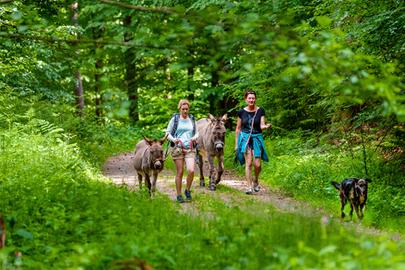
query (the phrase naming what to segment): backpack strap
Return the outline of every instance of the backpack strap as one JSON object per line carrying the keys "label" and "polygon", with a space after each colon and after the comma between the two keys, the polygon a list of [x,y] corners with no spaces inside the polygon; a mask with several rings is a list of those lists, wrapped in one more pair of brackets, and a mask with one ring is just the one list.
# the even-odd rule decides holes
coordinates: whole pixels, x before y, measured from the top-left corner
{"label": "backpack strap", "polygon": [[[172,129],[170,133],[173,136],[175,136],[175,132],[176,133],[179,121],[180,115],[179,113],[174,113],[176,114],[173,114],[172,118],[174,118],[173,128]],[[191,114],[189,114],[190,120],[191,118],[193,128],[193,132],[192,136],[194,136],[196,133],[196,122],[194,116]]]}
{"label": "backpack strap", "polygon": [[178,125],[179,121],[180,114],[178,113],[174,113],[176,114],[173,114],[172,118],[174,118],[174,121],[172,129],[170,132],[170,134],[174,137],[177,130]]}

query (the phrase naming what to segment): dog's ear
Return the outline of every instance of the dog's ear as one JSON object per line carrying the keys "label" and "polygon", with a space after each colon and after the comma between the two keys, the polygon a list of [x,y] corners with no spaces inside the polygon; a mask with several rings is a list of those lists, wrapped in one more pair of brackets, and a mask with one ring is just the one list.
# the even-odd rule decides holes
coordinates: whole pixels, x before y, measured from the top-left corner
{"label": "dog's ear", "polygon": [[338,183],[334,181],[331,181],[331,184],[338,190],[340,190],[341,184]]}
{"label": "dog's ear", "polygon": [[373,182],[372,181],[371,179],[365,178],[364,180],[369,183]]}

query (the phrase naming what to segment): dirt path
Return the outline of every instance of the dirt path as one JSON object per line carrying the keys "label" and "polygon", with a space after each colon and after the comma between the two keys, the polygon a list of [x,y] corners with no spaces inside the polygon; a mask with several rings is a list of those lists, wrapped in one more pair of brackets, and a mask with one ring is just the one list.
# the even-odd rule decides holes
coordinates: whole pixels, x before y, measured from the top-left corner
{"label": "dirt path", "polygon": [[[242,201],[244,196],[267,203],[271,204],[280,211],[285,212],[295,212],[304,215],[308,215],[312,216],[320,213],[323,209],[316,209],[303,202],[295,200],[284,195],[277,191],[273,190],[266,186],[261,184],[261,188],[260,192],[249,196],[244,193],[247,187],[244,180],[236,176],[229,171],[225,171],[220,184],[232,189],[239,190],[240,194],[236,194]],[[132,153],[125,153],[109,158],[103,168],[103,174],[112,179],[113,182],[119,185],[124,184],[137,189],[138,181],[135,177],[135,172],[131,165],[133,156]],[[157,188],[158,191],[165,194],[174,200],[175,197],[174,172],[165,169],[158,177]],[[199,176],[196,174],[193,184],[193,194],[208,193],[218,196],[225,201],[231,201],[230,197],[235,200],[234,196],[228,193],[221,192],[221,185],[216,192],[209,191],[207,188],[199,188]],[[186,208],[190,207],[190,204],[182,204],[182,206]],[[208,181],[206,178],[206,186]]]}
{"label": "dirt path", "polygon": [[[403,237],[398,233],[391,234],[371,227],[363,226],[356,222],[342,222],[339,217],[336,217],[320,208],[316,208],[305,202],[296,200],[266,186],[261,183],[261,191],[252,195],[246,195],[245,192],[247,186],[242,178],[237,176],[230,171],[225,171],[216,191],[210,191],[206,188],[199,188],[199,175],[195,176],[192,189],[193,196],[198,196],[201,194],[207,194],[220,199],[231,206],[236,204],[239,206],[250,199],[256,200],[261,203],[270,204],[276,209],[281,212],[290,213],[308,217],[319,217],[322,223],[331,221],[340,222],[344,227],[355,230],[359,233],[363,233],[376,236],[386,235],[393,240],[398,241]],[[135,171],[132,166],[133,153],[123,153],[108,159],[104,165],[103,170],[103,175],[113,180],[116,185],[126,185],[132,189],[138,189],[138,179],[135,179]],[[174,172],[167,170],[163,170],[159,175],[157,183],[157,188],[158,192],[166,195],[174,201],[176,196],[174,180]],[[198,215],[199,211],[194,203],[184,203],[180,206],[183,212],[194,215]],[[234,192],[226,192],[226,189],[233,191]],[[250,207],[247,211],[253,211]],[[206,186],[208,180],[206,176]]]}
{"label": "dirt path", "polygon": [[[206,188],[199,188],[199,175],[195,176],[192,189],[193,196],[197,196],[200,194],[208,194],[221,199],[226,203],[233,204],[250,199],[256,200],[260,202],[270,204],[275,207],[278,211],[314,217],[319,216],[322,222],[327,222],[333,219],[337,222],[340,222],[339,218],[334,217],[329,213],[320,208],[315,208],[307,203],[299,201],[285,195],[278,191],[273,190],[261,183],[261,191],[252,195],[246,195],[244,192],[247,187],[244,180],[229,171],[226,170],[216,192],[210,191]],[[138,188],[138,181],[135,177],[135,172],[132,166],[133,153],[125,153],[109,158],[104,165],[103,174],[111,179],[116,185],[126,185],[131,188]],[[157,183],[157,188],[158,192],[165,194],[174,201],[176,196],[174,180],[174,172],[167,170],[163,170],[159,175]],[[345,227],[353,228],[359,232],[375,235],[385,234],[383,232],[374,228],[366,227],[354,222],[341,222]],[[181,204],[182,211],[192,214],[196,214],[197,210],[192,203]],[[224,188],[229,188],[236,192],[223,192]],[[397,234],[390,237],[399,239]]]}

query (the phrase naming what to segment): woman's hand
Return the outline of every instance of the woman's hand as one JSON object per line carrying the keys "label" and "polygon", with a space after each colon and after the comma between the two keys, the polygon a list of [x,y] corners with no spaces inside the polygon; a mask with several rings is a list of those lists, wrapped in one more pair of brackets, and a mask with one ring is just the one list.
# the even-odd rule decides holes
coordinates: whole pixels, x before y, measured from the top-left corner
{"label": "woman's hand", "polygon": [[261,128],[262,130],[271,128],[272,126],[272,125],[270,122],[269,124],[265,124],[261,125]]}

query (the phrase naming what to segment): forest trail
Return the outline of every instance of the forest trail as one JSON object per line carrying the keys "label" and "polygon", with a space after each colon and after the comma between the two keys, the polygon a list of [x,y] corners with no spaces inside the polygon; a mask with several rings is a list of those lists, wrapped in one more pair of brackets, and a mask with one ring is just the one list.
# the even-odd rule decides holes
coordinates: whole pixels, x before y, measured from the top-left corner
{"label": "forest trail", "polygon": [[[205,177],[206,187],[202,188],[199,187],[199,175],[196,169],[196,174],[194,178],[192,189],[192,195],[197,196],[202,193],[217,196],[224,201],[229,203],[251,198],[257,200],[273,205],[278,210],[284,212],[299,213],[303,215],[318,215],[322,213],[322,209],[316,209],[303,202],[298,201],[284,195],[278,191],[272,190],[261,183],[261,191],[252,195],[246,195],[245,191],[247,187],[245,182],[241,177],[234,175],[230,170],[225,170],[220,183],[217,187],[217,191],[212,191],[208,190],[208,177]],[[103,170],[103,175],[111,179],[116,185],[126,185],[132,189],[137,189],[139,185],[132,165],[133,153],[123,153],[108,159],[104,165]],[[159,174],[157,184],[157,191],[166,195],[174,201],[176,196],[174,180],[175,172],[165,169]],[[225,187],[241,192],[225,193],[220,191]],[[180,205],[188,211],[193,203],[185,203]],[[205,169],[206,176],[208,168]],[[183,184],[186,178],[183,177]]]}
{"label": "forest trail", "polygon": [[[210,191],[207,187],[207,176],[206,179],[206,187],[202,188],[199,187],[199,177],[198,173],[195,175],[192,190],[193,199],[204,194],[208,194],[220,199],[230,206],[236,206],[246,208],[246,211],[254,211],[254,204],[250,204],[242,203],[251,200],[272,205],[277,211],[311,217],[319,217],[320,222],[330,222],[333,218],[334,222],[339,222],[346,227],[354,229],[358,232],[374,235],[380,235],[385,233],[377,229],[364,226],[356,222],[341,222],[340,218],[332,216],[321,208],[316,208],[303,201],[299,201],[270,188],[262,183],[260,192],[250,195],[245,195],[246,186],[245,182],[241,177],[237,176],[230,171],[226,169],[216,191]],[[103,166],[103,175],[109,178],[117,185],[125,185],[132,189],[137,190],[139,187],[138,181],[135,177],[135,172],[132,166],[133,153],[123,153],[109,158]],[[175,203],[176,194],[174,180],[174,172],[166,169],[159,174],[157,184],[157,192],[164,194],[170,198]],[[193,215],[197,215],[199,211],[193,202],[187,203],[179,204],[183,212]],[[225,192],[228,188],[232,192]],[[398,236],[392,236],[394,239]]]}

